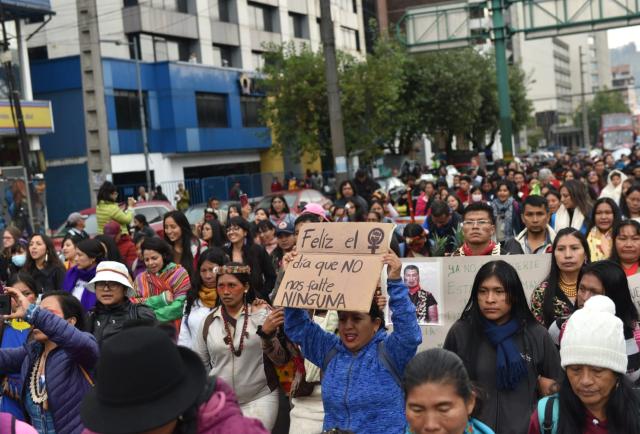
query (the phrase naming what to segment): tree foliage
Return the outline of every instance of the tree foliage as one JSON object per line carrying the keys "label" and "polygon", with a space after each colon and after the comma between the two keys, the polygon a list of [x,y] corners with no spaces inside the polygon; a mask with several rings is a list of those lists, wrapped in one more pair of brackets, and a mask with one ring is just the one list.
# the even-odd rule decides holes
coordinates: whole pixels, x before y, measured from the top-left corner
{"label": "tree foliage", "polygon": [[[424,135],[443,138],[450,144],[454,136],[462,136],[478,147],[485,146],[488,137],[491,141],[498,128],[499,116],[494,56],[479,53],[472,48],[434,52],[411,57],[404,49],[392,40],[381,38],[377,42],[373,53],[364,62],[339,52],[339,79],[346,147],[349,153],[359,151],[365,159],[378,155],[386,149],[405,154],[411,150],[415,141]],[[330,151],[331,144],[323,53],[311,51],[308,47],[298,48],[291,43],[279,46],[271,46],[266,54],[263,85],[268,97],[262,112],[263,118],[272,129],[276,148],[281,151],[292,152],[299,156],[306,151],[314,155]],[[510,67],[509,76],[514,133],[526,124],[532,111],[532,103],[526,98],[525,75],[518,65]]]}
{"label": "tree foliage", "polygon": [[[627,106],[621,93],[616,91],[611,91],[606,88],[596,93],[592,101],[586,102],[587,108],[587,118],[589,129],[590,140],[593,145],[599,141],[599,132],[602,114],[623,113],[629,113],[629,107]],[[574,114],[574,124],[578,127],[582,128],[582,103]]]}

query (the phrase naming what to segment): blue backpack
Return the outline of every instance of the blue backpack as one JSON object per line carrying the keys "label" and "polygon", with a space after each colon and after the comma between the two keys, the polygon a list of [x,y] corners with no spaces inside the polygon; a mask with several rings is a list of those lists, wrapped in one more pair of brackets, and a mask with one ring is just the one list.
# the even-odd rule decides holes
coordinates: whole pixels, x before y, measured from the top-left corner
{"label": "blue backpack", "polygon": [[541,434],[556,434],[558,429],[559,407],[558,394],[552,394],[554,395],[547,396],[539,400],[537,406],[538,418]]}

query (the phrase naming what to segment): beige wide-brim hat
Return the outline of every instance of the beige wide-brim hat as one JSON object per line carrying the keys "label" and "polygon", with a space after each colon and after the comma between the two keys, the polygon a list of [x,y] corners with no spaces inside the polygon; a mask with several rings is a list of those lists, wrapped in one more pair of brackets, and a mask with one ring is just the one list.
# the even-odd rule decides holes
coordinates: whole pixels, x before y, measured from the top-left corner
{"label": "beige wide-brim hat", "polygon": [[95,277],[86,285],[86,289],[95,293],[95,282],[102,282],[111,281],[121,283],[126,289],[126,297],[132,297],[136,295],[129,272],[124,264],[114,261],[103,261],[98,264]]}

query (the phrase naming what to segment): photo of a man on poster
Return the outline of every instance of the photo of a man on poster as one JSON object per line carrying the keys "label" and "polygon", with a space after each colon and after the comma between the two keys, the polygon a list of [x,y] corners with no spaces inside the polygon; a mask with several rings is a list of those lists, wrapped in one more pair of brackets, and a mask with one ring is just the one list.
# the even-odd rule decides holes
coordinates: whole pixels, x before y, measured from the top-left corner
{"label": "photo of a man on poster", "polygon": [[438,309],[438,304],[433,294],[422,287],[420,281],[420,271],[418,266],[410,264],[405,266],[403,273],[403,279],[409,290],[409,295],[416,308],[417,319],[419,324],[439,324]]}

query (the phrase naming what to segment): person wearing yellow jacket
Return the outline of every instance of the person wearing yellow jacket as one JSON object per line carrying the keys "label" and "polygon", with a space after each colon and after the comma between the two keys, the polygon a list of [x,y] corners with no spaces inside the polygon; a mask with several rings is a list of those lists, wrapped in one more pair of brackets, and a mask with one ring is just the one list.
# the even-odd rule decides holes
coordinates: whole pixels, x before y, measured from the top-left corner
{"label": "person wearing yellow jacket", "polygon": [[118,196],[118,193],[114,184],[106,180],[100,188],[97,195],[97,205],[96,209],[97,225],[97,234],[104,234],[104,226],[112,220],[120,224],[122,234],[129,234],[128,226],[132,221],[134,216],[133,207],[136,202],[134,198],[129,197],[127,201],[127,207],[123,211],[116,201]]}

